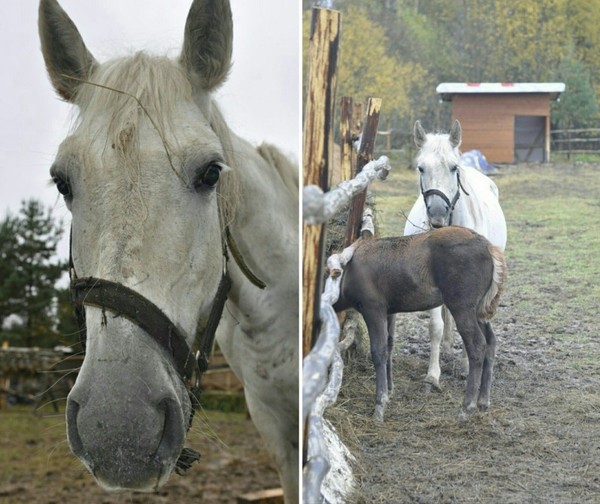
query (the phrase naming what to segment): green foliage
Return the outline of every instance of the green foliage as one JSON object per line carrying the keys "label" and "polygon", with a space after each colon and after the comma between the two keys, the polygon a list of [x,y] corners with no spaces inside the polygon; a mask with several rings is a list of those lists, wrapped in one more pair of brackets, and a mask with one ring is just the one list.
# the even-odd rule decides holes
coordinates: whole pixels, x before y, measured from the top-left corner
{"label": "green foliage", "polygon": [[574,52],[570,51],[569,53],[559,66],[558,71],[558,79],[565,83],[567,91],[562,96],[560,102],[556,103],[553,108],[553,118],[561,129],[590,126],[598,113],[598,105],[594,88],[591,83],[590,72],[584,67],[583,63],[574,56]]}
{"label": "green foliage", "polygon": [[18,292],[18,288],[19,280],[17,272],[17,229],[19,224],[18,220],[8,214],[0,224],[0,326],[4,319],[14,312],[14,306]]}
{"label": "green foliage", "polygon": [[0,309],[1,323],[10,314],[19,316],[23,323],[3,332],[13,345],[36,346],[53,346],[59,342],[56,330],[56,308],[57,292],[55,286],[65,270],[66,264],[56,259],[56,248],[63,233],[62,222],[55,222],[50,209],[45,210],[40,202],[32,199],[23,203],[17,218],[8,214],[0,226],[0,233],[3,239],[2,250],[0,254]]}

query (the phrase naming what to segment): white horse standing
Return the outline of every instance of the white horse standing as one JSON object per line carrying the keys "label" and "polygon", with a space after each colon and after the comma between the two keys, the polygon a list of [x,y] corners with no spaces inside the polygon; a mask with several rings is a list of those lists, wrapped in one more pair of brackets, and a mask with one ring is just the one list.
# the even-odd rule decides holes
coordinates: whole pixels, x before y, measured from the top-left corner
{"label": "white horse standing", "polygon": [[[76,275],[72,288],[81,302],[83,327],[86,331],[86,357],[67,404],[68,440],[73,451],[105,489],[152,491],[164,484],[179,461],[192,410],[186,383],[191,360],[189,352],[198,329],[211,325],[222,285],[232,282],[216,337],[232,368],[244,384],[249,412],[277,463],[287,503],[298,501],[298,170],[272,146],[253,147],[230,132],[210,94],[224,81],[230,69],[232,45],[232,19],[228,0],[194,0],[187,19],[182,55],[177,61],[140,53],[99,64],[87,49],[75,25],[55,0],[40,0],[39,25],[44,58],[52,82],[59,95],[79,108],[79,118],[71,133],[62,143],[50,173],[72,213],[72,267]],[[250,281],[249,269],[267,285],[262,290]],[[144,320],[144,313],[158,322]],[[156,329],[164,321],[165,331]]]}
{"label": "white horse standing", "polygon": [[[474,230],[485,237],[494,245],[504,250],[507,238],[507,230],[504,215],[500,206],[498,188],[490,178],[473,168],[460,165],[461,125],[456,119],[448,134],[427,134],[417,120],[414,126],[414,140],[420,150],[416,158],[416,165],[419,173],[421,193],[410,212],[404,230],[404,235],[413,235],[428,229],[451,225],[463,226]],[[443,306],[430,311],[429,331],[431,342],[431,351],[429,367],[425,382],[439,390],[439,380],[441,372],[439,362],[441,338],[450,348],[453,340],[453,320],[447,308]],[[465,356],[463,351],[463,365],[468,366]]]}

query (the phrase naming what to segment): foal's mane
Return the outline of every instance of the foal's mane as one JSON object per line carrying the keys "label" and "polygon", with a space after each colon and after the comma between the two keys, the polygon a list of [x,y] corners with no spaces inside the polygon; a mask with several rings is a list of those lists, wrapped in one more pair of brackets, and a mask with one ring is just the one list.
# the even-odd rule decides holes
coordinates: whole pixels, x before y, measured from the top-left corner
{"label": "foal's mane", "polygon": [[[81,134],[91,138],[101,135],[106,137],[105,152],[115,148],[122,157],[124,168],[129,169],[132,177],[141,170],[137,133],[142,122],[149,121],[156,130],[162,141],[172,169],[183,179],[178,141],[171,133],[175,131],[177,106],[183,102],[196,103],[221,143],[226,164],[232,169],[221,178],[220,186],[221,207],[229,222],[233,217],[237,190],[237,170],[232,135],[214,100],[207,94],[200,97],[194,94],[190,77],[180,63],[167,57],[151,55],[141,51],[130,56],[113,59],[96,66],[88,81],[84,81],[78,90],[74,100],[80,111],[75,126]],[[97,122],[98,118],[107,115],[106,121]],[[102,124],[102,130],[98,131],[98,124]]]}

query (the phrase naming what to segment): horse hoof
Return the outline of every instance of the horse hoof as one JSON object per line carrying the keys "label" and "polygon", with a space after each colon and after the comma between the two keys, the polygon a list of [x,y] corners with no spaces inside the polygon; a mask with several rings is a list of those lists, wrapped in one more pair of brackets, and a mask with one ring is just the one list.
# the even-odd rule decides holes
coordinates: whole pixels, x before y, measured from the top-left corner
{"label": "horse hoof", "polygon": [[424,388],[425,394],[429,394],[433,392],[433,391],[437,392],[441,392],[442,390],[439,384],[440,383],[437,383],[425,380],[424,383]]}
{"label": "horse hoof", "polygon": [[484,403],[478,404],[478,410],[481,412],[487,412],[490,406],[490,403],[488,402],[486,403]]}
{"label": "horse hoof", "polygon": [[459,423],[463,423],[470,419],[470,418],[474,416],[478,409],[474,408],[468,408],[470,409],[461,408],[458,415],[458,421]]}
{"label": "horse hoof", "polygon": [[382,423],[384,419],[384,412],[385,406],[383,405],[376,405],[375,410],[373,415],[373,419],[377,422]]}

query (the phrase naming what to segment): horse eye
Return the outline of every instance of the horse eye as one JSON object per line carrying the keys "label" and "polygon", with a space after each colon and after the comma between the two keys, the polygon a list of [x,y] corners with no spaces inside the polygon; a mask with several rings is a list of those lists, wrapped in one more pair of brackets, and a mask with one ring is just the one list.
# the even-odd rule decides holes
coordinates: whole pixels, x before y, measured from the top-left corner
{"label": "horse eye", "polygon": [[69,182],[59,176],[52,176],[52,179],[55,184],[57,189],[59,193],[66,197],[72,196],[71,195],[71,190]]}
{"label": "horse eye", "polygon": [[418,170],[420,173],[424,173],[424,168],[422,166],[418,166]]}
{"label": "horse eye", "polygon": [[198,178],[198,179],[194,185],[196,189],[205,188],[213,189],[217,184],[219,180],[222,168],[218,163],[211,163],[203,172]]}
{"label": "horse eye", "polygon": [[458,167],[458,165],[453,165],[450,169],[450,171],[454,173],[455,172],[457,171]]}

